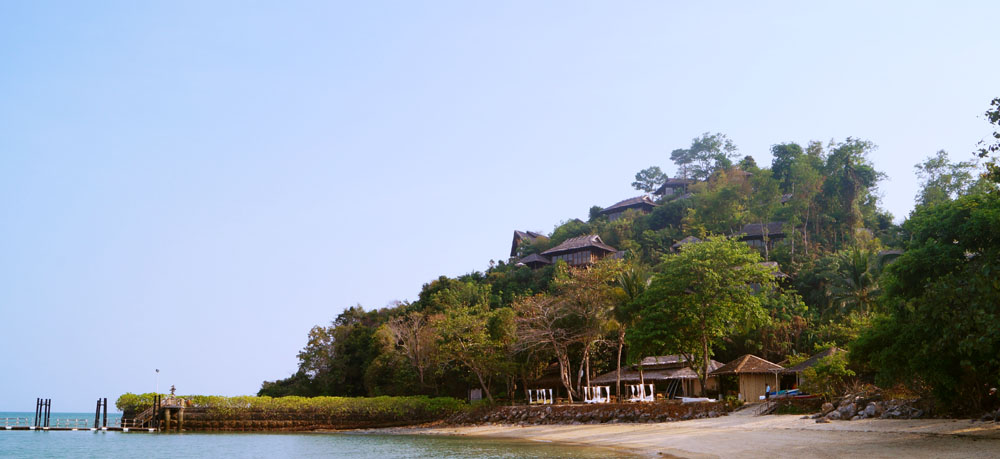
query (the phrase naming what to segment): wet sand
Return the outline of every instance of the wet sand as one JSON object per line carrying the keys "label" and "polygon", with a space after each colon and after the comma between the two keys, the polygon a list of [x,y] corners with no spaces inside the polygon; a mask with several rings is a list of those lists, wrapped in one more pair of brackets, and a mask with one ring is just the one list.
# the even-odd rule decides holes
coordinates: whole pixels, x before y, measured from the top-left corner
{"label": "wet sand", "polygon": [[450,435],[507,438],[612,448],[646,456],[695,458],[714,457],[756,458],[845,457],[888,458],[895,457],[974,458],[1000,457],[1000,424],[991,422],[972,422],[968,420],[935,419],[931,420],[879,420],[836,421],[822,425],[798,415],[756,416],[737,413],[723,417],[654,424],[608,424],[523,426],[511,425],[491,425],[464,427],[417,427],[379,430],[384,433],[431,435]]}

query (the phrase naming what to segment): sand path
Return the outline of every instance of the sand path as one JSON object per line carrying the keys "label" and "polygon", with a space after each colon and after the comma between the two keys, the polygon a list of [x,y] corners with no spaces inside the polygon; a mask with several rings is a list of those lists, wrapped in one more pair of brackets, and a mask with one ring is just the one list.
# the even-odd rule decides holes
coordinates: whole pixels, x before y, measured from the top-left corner
{"label": "sand path", "polygon": [[893,457],[975,458],[1000,457],[1000,424],[965,420],[875,420],[837,421],[827,424],[817,424],[814,420],[788,415],[760,417],[738,413],[717,418],[654,424],[614,424],[576,425],[437,427],[393,429],[393,433],[487,436],[616,448],[650,456],[764,458],[843,457],[887,458]]}

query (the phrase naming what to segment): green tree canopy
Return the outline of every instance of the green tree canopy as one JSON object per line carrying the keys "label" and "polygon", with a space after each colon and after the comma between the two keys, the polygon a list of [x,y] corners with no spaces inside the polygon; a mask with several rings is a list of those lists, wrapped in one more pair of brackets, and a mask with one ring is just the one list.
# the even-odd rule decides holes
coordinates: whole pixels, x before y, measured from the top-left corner
{"label": "green tree canopy", "polygon": [[702,242],[684,246],[679,254],[665,257],[647,288],[638,299],[638,319],[635,327],[627,332],[631,352],[646,355],[660,353],[674,353],[684,355],[699,377],[704,392],[710,360],[716,347],[728,336],[765,320],[766,316],[760,291],[772,288],[774,281],[772,270],[759,264],[761,255],[744,243],[715,235]]}

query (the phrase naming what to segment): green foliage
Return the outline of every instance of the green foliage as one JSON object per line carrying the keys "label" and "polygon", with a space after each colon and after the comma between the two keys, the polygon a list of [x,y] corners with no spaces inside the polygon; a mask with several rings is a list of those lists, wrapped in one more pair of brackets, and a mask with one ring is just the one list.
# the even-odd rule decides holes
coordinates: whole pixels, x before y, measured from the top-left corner
{"label": "green foliage", "polygon": [[[803,371],[801,388],[804,392],[823,396],[828,401],[845,393],[852,383],[856,373],[848,367],[849,360],[847,352],[837,352],[821,359],[814,365]],[[815,349],[819,352],[823,349]]]}
{"label": "green foliage", "polygon": [[679,254],[665,257],[647,288],[637,300],[638,316],[635,327],[629,330],[628,337],[631,352],[636,355],[654,355],[669,353],[686,355],[704,385],[707,374],[706,368],[714,348],[730,335],[763,322],[766,318],[760,291],[766,291],[773,286],[774,278],[771,270],[759,264],[761,260],[759,254],[744,243],[723,237],[715,236],[700,243],[684,246]]}
{"label": "green foliage", "polygon": [[[447,397],[430,398],[425,396],[353,398],[339,397],[302,397],[294,396],[273,398],[265,396],[238,396],[234,397],[194,395],[178,396],[189,401],[192,407],[204,408],[216,416],[232,418],[248,411],[265,418],[269,415],[290,412],[309,412],[340,419],[361,418],[408,420],[423,420],[440,419],[468,409],[468,405],[463,401]],[[116,407],[123,411],[137,412],[152,406],[152,393],[138,395],[127,392],[116,401]]]}
{"label": "green foliage", "polygon": [[940,150],[934,156],[927,158],[924,162],[914,166],[918,177],[922,180],[921,187],[917,197],[917,204],[922,205],[932,205],[953,200],[957,196],[965,194],[977,183],[975,176],[976,164],[970,161],[951,163],[945,150]]}
{"label": "green foliage", "polygon": [[668,177],[658,166],[651,166],[636,173],[635,180],[637,180],[631,184],[636,189],[648,193],[652,193],[664,183],[665,183]]}
{"label": "green foliage", "polygon": [[792,187],[793,179],[792,167],[804,153],[801,146],[794,142],[774,145],[771,148],[771,153],[773,157],[771,171],[775,178],[780,184],[783,191],[790,192]]}
{"label": "green foliage", "polygon": [[705,180],[716,171],[728,168],[733,164],[732,160],[737,157],[737,149],[734,143],[722,133],[710,134],[706,132],[699,137],[693,139],[690,147],[686,149],[676,149],[671,152],[670,158],[678,167],[684,177],[700,180]]}
{"label": "green foliage", "polygon": [[[982,141],[978,144],[982,147],[976,152],[980,158],[987,158],[1000,152],[1000,97],[993,99],[990,104],[990,108],[985,112],[986,119],[991,124],[999,128],[992,133],[993,142]],[[982,177],[995,183],[1000,183],[1000,158],[992,157],[986,164],[986,172]]]}
{"label": "green foliage", "polygon": [[903,226],[910,237],[906,252],[888,267],[884,299],[889,312],[851,346],[857,360],[868,364],[876,373],[876,381],[886,385],[901,383],[917,388],[925,384],[943,405],[957,411],[976,411],[987,405],[986,389],[1000,385],[1000,275],[1000,231],[1000,197],[995,193],[965,195],[953,201],[918,209]]}

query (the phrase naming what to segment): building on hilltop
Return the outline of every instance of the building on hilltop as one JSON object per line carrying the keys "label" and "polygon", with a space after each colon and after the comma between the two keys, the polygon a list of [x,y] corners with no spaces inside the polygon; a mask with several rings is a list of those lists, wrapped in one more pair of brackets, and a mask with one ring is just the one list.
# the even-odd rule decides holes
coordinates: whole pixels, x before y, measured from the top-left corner
{"label": "building on hilltop", "polygon": [[531,254],[518,260],[516,264],[518,266],[527,266],[533,269],[541,268],[552,264],[552,261],[546,257],[538,254]]}
{"label": "building on hilltop", "polygon": [[540,238],[544,238],[547,237],[540,233],[529,231],[524,232],[516,230],[515,229],[512,243],[510,255],[512,258],[516,256],[519,246],[526,241],[533,242]]}
{"label": "building on hilltop", "polygon": [[695,180],[683,178],[670,178],[654,192],[654,195],[660,196],[664,198],[669,198],[675,196],[679,196],[687,193],[688,186],[696,182]]}
{"label": "building on hilltop", "polygon": [[767,239],[766,244],[769,251],[773,249],[774,243],[786,237],[784,230],[785,222],[771,222],[765,225],[761,223],[751,223],[744,225],[739,235],[741,241],[745,241],[751,246],[760,249],[764,249],[765,245],[765,233]]}
{"label": "building on hilltop", "polygon": [[601,211],[600,214],[607,216],[609,221],[614,221],[621,218],[627,210],[632,209],[644,214],[652,211],[657,205],[652,199],[645,195],[621,201]]}
{"label": "building on hilltop", "polygon": [[690,244],[702,242],[700,241],[702,240],[694,236],[687,236],[671,246],[672,251],[679,252],[683,246]]}
{"label": "building on hilltop", "polygon": [[607,255],[617,253],[616,249],[604,243],[598,235],[585,235],[568,239],[557,246],[542,253],[541,255],[549,257],[553,263],[562,260],[571,266],[585,266],[593,263]]}

